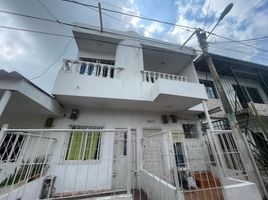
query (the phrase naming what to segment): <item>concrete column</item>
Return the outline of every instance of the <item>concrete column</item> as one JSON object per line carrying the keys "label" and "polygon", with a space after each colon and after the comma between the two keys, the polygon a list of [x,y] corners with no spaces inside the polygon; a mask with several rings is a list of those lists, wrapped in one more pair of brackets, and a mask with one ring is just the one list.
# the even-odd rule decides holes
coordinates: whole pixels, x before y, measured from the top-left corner
{"label": "concrete column", "polygon": [[0,118],[10,98],[12,93],[10,92],[12,91],[6,90],[2,96],[0,102]]}

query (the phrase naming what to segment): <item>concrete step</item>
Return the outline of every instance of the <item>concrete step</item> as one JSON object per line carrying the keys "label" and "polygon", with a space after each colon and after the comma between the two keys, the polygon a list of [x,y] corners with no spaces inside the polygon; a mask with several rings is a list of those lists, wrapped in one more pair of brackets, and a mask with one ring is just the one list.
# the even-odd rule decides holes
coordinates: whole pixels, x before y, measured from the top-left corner
{"label": "concrete step", "polygon": [[185,200],[224,200],[223,190],[219,188],[220,189],[216,189],[208,188],[210,189],[200,190],[193,190],[190,192],[185,192],[184,195]]}
{"label": "concrete step", "polygon": [[220,181],[217,177],[213,176],[213,174],[209,171],[202,171],[200,172],[194,172],[193,176],[196,182],[198,188],[209,188],[220,187],[221,185]]}
{"label": "concrete step", "polygon": [[[74,192],[75,193],[70,192],[58,193],[54,194],[52,198],[50,199],[57,200],[66,199],[70,200],[85,199],[104,199],[107,197],[111,198],[111,197],[115,196],[120,197],[118,196],[122,195],[126,194],[126,190],[109,190],[109,189],[107,190],[90,191],[86,191]],[[123,198],[124,200],[123,196],[121,196]]]}

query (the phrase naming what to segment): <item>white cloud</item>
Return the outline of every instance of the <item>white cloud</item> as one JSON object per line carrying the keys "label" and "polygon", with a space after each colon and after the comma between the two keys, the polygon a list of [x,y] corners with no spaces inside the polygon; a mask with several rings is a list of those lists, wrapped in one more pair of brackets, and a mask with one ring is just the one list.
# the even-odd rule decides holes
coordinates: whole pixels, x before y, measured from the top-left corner
{"label": "white cloud", "polygon": [[144,36],[149,37],[150,37],[154,34],[158,34],[164,31],[164,26],[161,24],[157,22],[152,22],[149,26],[145,26],[144,31]]}
{"label": "white cloud", "polygon": [[[263,5],[263,2],[248,1],[245,7],[245,0],[236,0],[233,8],[230,12],[218,26],[214,32],[222,36],[236,40],[252,38],[262,36],[268,34],[268,29],[266,21],[268,14],[267,10],[263,10],[262,12],[255,12],[256,9]],[[186,5],[182,5],[180,1],[177,1],[177,19],[176,23],[179,24],[194,27],[198,27],[203,28],[204,24],[204,21],[201,22],[197,20],[200,17],[205,17],[207,13],[207,9],[209,0],[206,0],[204,4],[197,3],[197,1],[191,0]],[[221,43],[210,47],[210,51],[229,56],[253,61],[260,52],[256,49],[244,45],[233,43]],[[178,43],[184,43],[191,33],[178,27],[172,27],[168,32],[167,37],[172,40]],[[219,17],[222,11],[230,2],[226,0],[221,1],[211,1],[208,13],[210,18],[214,16]],[[199,45],[195,37],[186,45],[196,47]],[[215,21],[211,21],[207,23],[206,30],[211,30],[216,22],[216,18]],[[227,41],[217,37],[211,36],[210,41]],[[257,47],[262,48],[260,43],[252,43],[252,45]],[[189,19],[189,12],[193,15]]]}

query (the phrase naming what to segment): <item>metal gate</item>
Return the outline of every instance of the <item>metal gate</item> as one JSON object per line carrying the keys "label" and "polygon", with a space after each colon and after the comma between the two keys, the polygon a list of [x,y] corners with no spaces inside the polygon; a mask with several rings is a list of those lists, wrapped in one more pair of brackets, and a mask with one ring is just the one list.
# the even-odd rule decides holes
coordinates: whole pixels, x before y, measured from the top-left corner
{"label": "metal gate", "polygon": [[[128,162],[129,162],[127,154],[128,140],[127,135],[127,131],[123,131],[119,132],[116,132],[114,137],[113,158],[113,171],[112,188],[115,189],[122,189],[127,187],[127,182],[126,178],[128,174]],[[135,129],[131,129],[131,154],[132,154],[131,158],[132,158],[130,162],[131,162],[132,168],[131,182],[132,188],[136,183],[136,181],[134,176],[134,172],[136,168],[136,131]]]}

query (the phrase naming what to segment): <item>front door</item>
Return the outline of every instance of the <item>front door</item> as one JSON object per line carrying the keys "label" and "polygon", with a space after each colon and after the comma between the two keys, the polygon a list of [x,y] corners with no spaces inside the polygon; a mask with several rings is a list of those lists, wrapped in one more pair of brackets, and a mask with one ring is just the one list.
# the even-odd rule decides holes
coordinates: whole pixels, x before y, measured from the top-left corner
{"label": "front door", "polygon": [[[114,138],[113,162],[113,171],[112,188],[115,189],[126,189],[127,183],[128,167],[127,146],[127,134],[126,130],[121,132],[116,132]],[[134,175],[133,171],[135,171],[136,167],[136,133],[135,129],[131,129],[131,133],[132,139],[131,137],[132,144],[131,148],[132,152],[132,175],[133,173],[132,179]],[[134,184],[134,180],[132,180],[132,184]]]}

